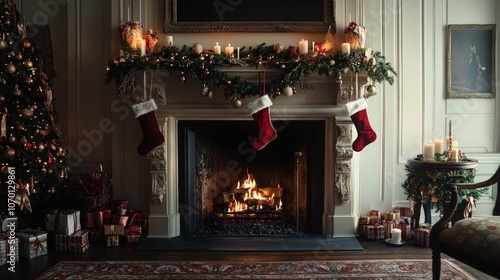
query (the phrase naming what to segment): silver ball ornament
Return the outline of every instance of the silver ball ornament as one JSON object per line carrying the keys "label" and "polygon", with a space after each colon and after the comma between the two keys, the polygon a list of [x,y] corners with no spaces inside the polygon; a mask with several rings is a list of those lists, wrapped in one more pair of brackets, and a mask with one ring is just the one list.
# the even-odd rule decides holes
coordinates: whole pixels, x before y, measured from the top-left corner
{"label": "silver ball ornament", "polygon": [[288,86],[284,88],[283,91],[283,95],[287,97],[289,97],[293,95],[293,91],[292,87]]}
{"label": "silver ball ornament", "polygon": [[194,52],[197,54],[201,54],[203,52],[203,48],[201,44],[197,43],[194,43],[192,47]]}

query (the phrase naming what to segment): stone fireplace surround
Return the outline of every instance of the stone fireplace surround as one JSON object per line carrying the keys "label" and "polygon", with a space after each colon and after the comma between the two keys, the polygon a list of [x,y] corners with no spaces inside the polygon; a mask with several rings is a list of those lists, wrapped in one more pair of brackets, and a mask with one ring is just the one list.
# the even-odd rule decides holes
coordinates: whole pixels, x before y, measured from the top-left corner
{"label": "stone fireplace surround", "polygon": [[[342,85],[337,85],[334,78],[314,74],[308,77],[308,81],[314,90],[297,89],[297,93],[290,97],[281,96],[275,99],[270,111],[272,120],[323,120],[325,124],[325,153],[324,204],[322,232],[324,236],[354,236],[357,222],[357,187],[354,179],[358,174],[351,145],[352,139],[353,125],[344,104],[362,95],[367,79],[366,74],[350,75],[344,76]],[[243,99],[243,107],[236,109],[232,107],[229,100],[225,100],[221,92],[214,88],[214,98],[208,99],[200,95],[201,84],[194,79],[182,84],[178,80],[179,73],[171,73],[156,70],[148,71],[148,75],[154,75],[153,84],[147,84],[147,91],[152,85],[154,98],[158,106],[156,113],[158,123],[165,136],[165,143],[149,153],[151,184],[151,196],[149,222],[149,237],[174,237],[180,235],[180,227],[183,211],[180,206],[178,194],[178,138],[177,121],[182,120],[253,120],[245,104],[255,99]],[[220,68],[230,75],[240,76],[251,82],[258,83],[258,73],[265,71],[269,81],[275,76],[278,70],[270,70],[239,67]],[[136,83],[137,95],[143,95],[143,71],[136,73]]]}

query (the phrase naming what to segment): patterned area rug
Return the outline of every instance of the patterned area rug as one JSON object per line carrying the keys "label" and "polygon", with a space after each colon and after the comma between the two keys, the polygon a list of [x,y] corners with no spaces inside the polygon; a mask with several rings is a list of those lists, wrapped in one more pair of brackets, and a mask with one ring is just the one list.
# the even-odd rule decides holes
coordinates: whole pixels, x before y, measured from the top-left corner
{"label": "patterned area rug", "polygon": [[[104,262],[74,261],[61,261],[37,279],[41,280],[48,279],[54,280],[61,279],[139,279],[143,280],[150,279],[187,279],[192,280],[203,279],[333,279],[431,279],[431,260],[360,260],[336,261],[309,261],[287,262],[202,262],[194,261],[190,262],[148,261],[108,261]],[[447,260],[442,260],[442,279],[474,279],[472,276],[456,265]]]}

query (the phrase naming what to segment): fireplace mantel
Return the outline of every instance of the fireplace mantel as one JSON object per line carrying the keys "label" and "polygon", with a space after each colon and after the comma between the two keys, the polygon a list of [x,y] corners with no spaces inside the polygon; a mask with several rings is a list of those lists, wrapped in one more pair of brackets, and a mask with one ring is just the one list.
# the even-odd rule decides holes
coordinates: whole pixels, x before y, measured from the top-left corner
{"label": "fireplace mantel", "polygon": [[[299,91],[291,97],[277,97],[271,107],[271,116],[273,120],[325,120],[325,201],[323,217],[323,235],[328,236],[354,236],[357,214],[353,205],[357,205],[352,194],[351,175],[353,171],[352,129],[353,125],[344,104],[363,96],[368,79],[366,74],[347,75],[343,77],[343,83],[339,86],[333,78],[313,74],[308,80],[315,90]],[[183,84],[179,82],[176,75],[163,71],[148,71],[156,77],[152,86],[155,90],[153,96],[158,106],[156,114],[159,125],[165,136],[165,143],[148,154],[152,187],[152,192],[149,223],[149,237],[174,237],[180,235],[180,219],[182,219],[183,210],[178,198],[178,158],[177,143],[178,139],[177,122],[181,120],[252,120],[245,104],[252,100],[243,99],[244,105],[237,110],[214,89],[214,98],[207,99],[199,94],[201,85],[192,80]],[[247,68],[224,69],[231,75],[239,75],[251,82],[257,82],[256,73],[263,70]],[[138,93],[142,95],[143,84],[136,82]],[[143,73],[137,72],[136,81],[143,81]],[[269,72],[269,80],[278,73],[274,70]]]}

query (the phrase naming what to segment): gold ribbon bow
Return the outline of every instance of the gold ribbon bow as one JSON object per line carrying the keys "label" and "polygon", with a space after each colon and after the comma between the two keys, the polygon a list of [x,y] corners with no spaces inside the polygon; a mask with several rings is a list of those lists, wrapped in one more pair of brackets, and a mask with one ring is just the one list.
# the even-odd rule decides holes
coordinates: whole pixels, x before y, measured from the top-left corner
{"label": "gold ribbon bow", "polygon": [[463,211],[464,218],[469,218],[470,214],[470,212],[475,212],[476,210],[476,200],[471,196],[467,196],[464,200],[468,202],[468,203],[464,209],[464,213]]}
{"label": "gold ribbon bow", "polygon": [[15,203],[20,206],[21,211],[24,207],[25,208],[31,213],[32,213],[31,202],[30,204],[29,196],[30,194],[29,189],[29,185],[17,184],[16,183],[17,187],[15,199]]}

